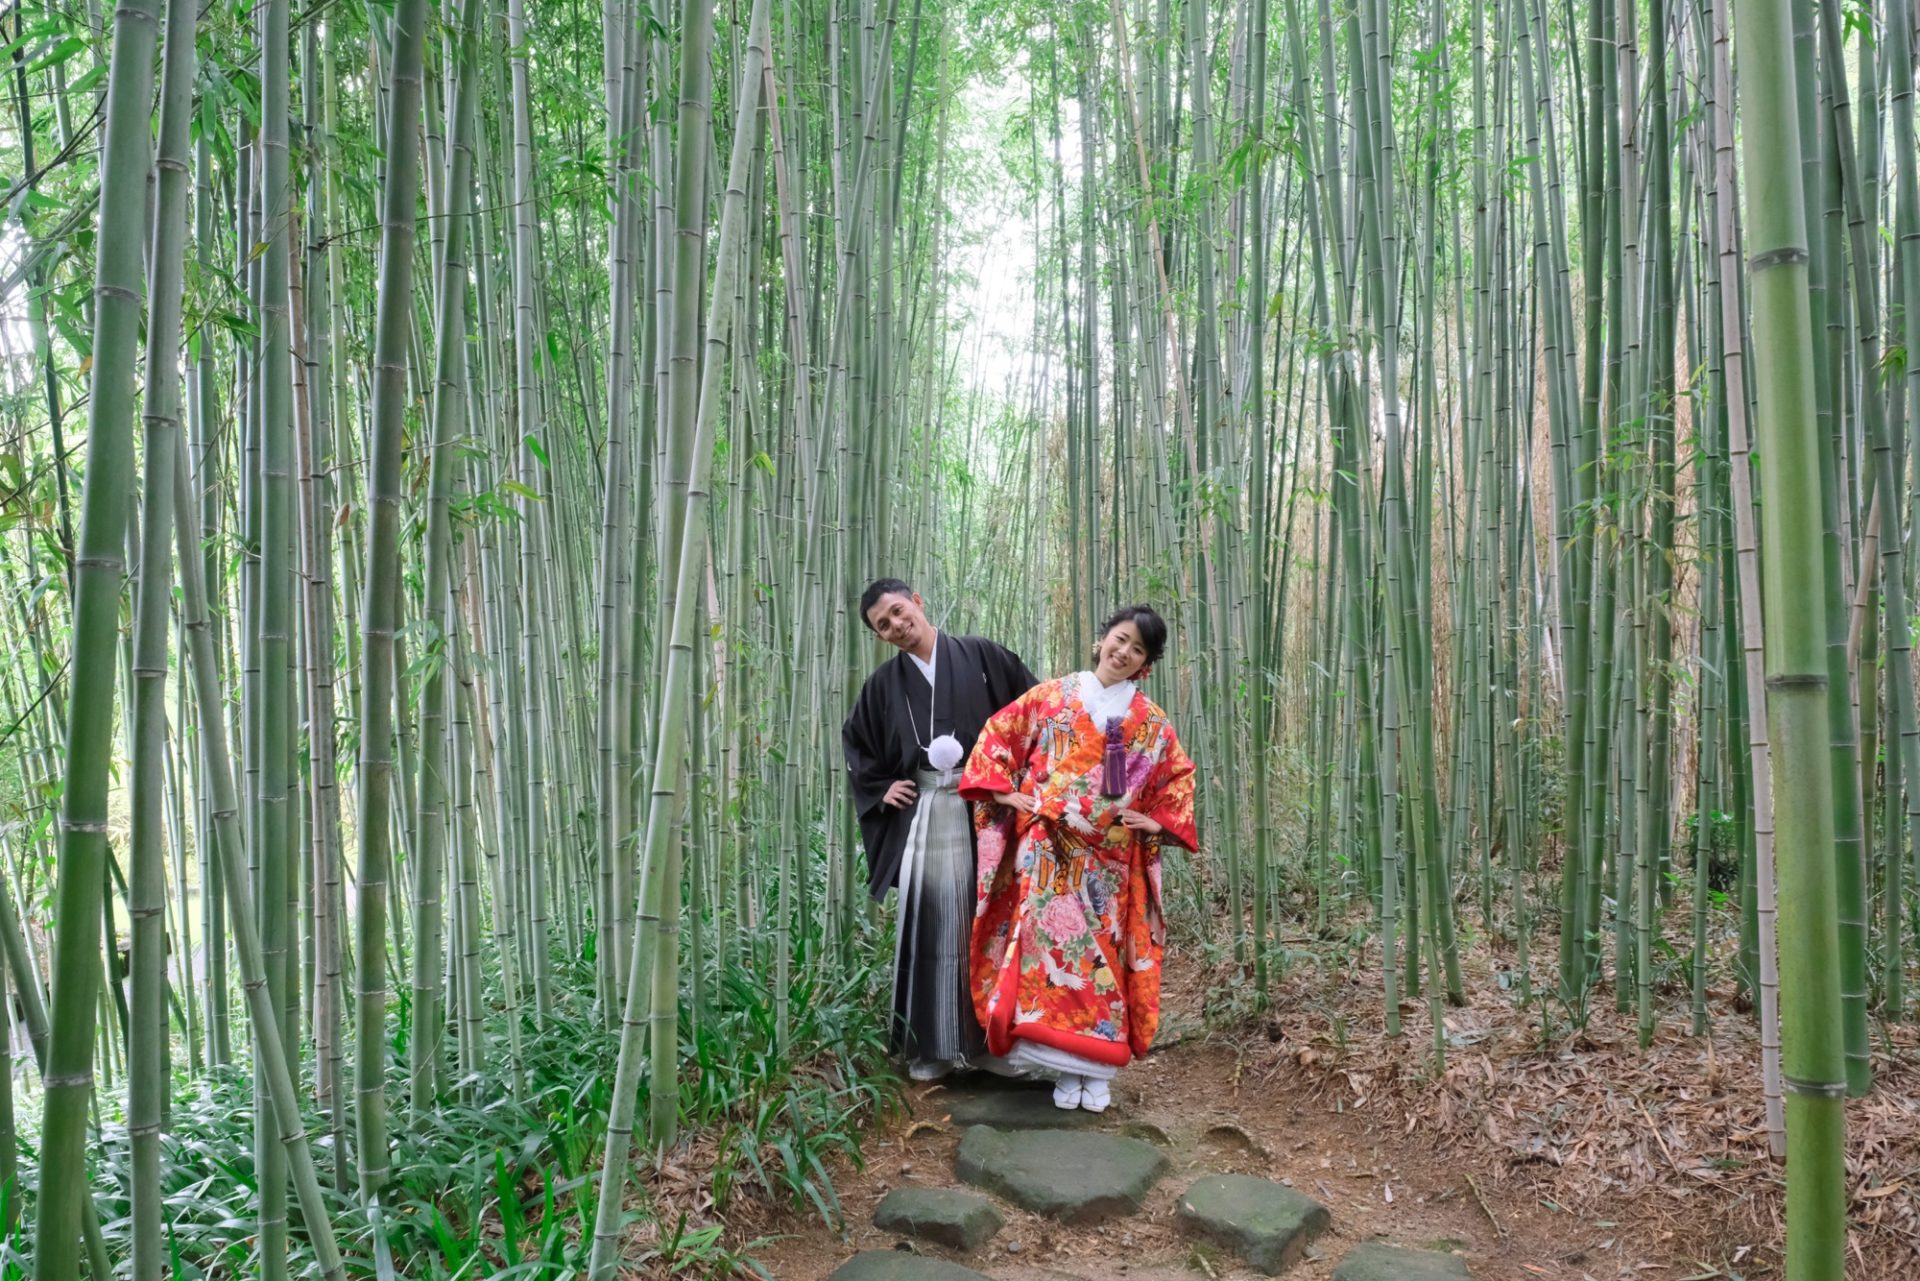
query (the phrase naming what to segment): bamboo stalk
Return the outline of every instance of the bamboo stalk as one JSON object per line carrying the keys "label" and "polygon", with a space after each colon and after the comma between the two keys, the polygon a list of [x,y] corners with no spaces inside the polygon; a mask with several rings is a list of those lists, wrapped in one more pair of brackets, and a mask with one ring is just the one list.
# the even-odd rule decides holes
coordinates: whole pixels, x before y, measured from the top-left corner
{"label": "bamboo stalk", "polygon": [[133,454],[130,428],[144,276],[141,262],[157,10],[149,0],[134,0],[115,11],[108,77],[97,260],[86,477],[73,577],[72,657],[76,693],[69,703],[65,784],[62,789],[52,995],[36,1229],[35,1277],[42,1281],[65,1281],[79,1271],[79,1247],[88,1191],[84,1146],[87,1109],[93,1088],[94,1004],[100,988],[101,896],[107,856],[107,788],[112,746],[115,646]]}
{"label": "bamboo stalk", "polygon": [[1844,1061],[1841,1028],[1834,870],[1825,852],[1833,841],[1832,783],[1822,724],[1825,714],[1821,615],[1803,605],[1820,598],[1824,569],[1819,557],[1816,441],[1805,426],[1813,421],[1805,211],[1795,164],[1800,153],[1788,2],[1765,0],[1744,11],[1739,30],[1748,196],[1755,346],[1766,355],[1755,369],[1758,432],[1768,464],[1763,473],[1767,543],[1768,703],[1781,847],[1791,856],[1783,861],[1782,960],[1791,981],[1781,984],[1788,1119],[1788,1269],[1797,1279],[1840,1278],[1845,1262]]}
{"label": "bamboo stalk", "polygon": [[405,399],[418,154],[414,123],[422,90],[423,0],[400,0],[394,17],[386,152],[387,168],[382,198],[377,341],[374,357],[373,422],[367,471],[367,505],[370,515],[362,625],[363,680],[360,718],[358,919],[356,1110],[360,1191],[374,1206],[391,1175],[385,1091],[387,968],[381,960],[386,943],[394,790],[393,738],[401,433]]}

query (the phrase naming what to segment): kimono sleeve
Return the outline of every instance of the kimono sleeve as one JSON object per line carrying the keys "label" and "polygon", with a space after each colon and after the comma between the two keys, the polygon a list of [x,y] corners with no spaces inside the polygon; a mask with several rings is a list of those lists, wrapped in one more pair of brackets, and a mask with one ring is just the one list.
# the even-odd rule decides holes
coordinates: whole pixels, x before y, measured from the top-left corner
{"label": "kimono sleeve", "polygon": [[1198,852],[1197,828],[1194,813],[1194,767],[1172,730],[1168,727],[1166,748],[1142,799],[1141,810],[1162,826],[1162,839],[1174,841],[1190,851]]}
{"label": "kimono sleeve", "polygon": [[1016,777],[1024,770],[1031,745],[1032,708],[1030,694],[1024,694],[995,713],[981,730],[958,788],[962,798],[974,801],[989,801],[997,794],[1019,791]]}
{"label": "kimono sleeve", "polygon": [[850,787],[856,813],[863,817],[873,812],[881,803],[887,791],[898,778],[893,763],[886,759],[887,735],[882,705],[884,700],[874,688],[874,681],[869,680],[843,724],[842,740]]}

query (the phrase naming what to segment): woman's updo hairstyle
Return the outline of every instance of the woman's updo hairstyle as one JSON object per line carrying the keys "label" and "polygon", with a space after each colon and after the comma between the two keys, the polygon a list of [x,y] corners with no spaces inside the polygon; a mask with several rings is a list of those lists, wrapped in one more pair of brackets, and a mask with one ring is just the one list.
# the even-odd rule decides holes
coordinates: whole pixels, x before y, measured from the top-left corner
{"label": "woman's updo hairstyle", "polygon": [[1149,605],[1142,603],[1125,606],[1115,611],[1102,625],[1097,639],[1103,639],[1122,623],[1132,621],[1138,630],[1146,650],[1146,658],[1140,675],[1144,675],[1162,656],[1168,636],[1168,627],[1163,618]]}

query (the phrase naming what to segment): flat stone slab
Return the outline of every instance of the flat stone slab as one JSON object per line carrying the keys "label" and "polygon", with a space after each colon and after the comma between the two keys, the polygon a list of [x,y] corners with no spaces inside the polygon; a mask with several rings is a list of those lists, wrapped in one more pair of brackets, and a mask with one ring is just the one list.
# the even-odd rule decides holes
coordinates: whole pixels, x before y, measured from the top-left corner
{"label": "flat stone slab", "polygon": [[[1178,1200],[1176,1219],[1186,1233],[1231,1250],[1256,1270],[1269,1276],[1278,1275],[1299,1260],[1307,1245],[1330,1226],[1330,1213],[1324,1206],[1280,1184],[1268,1180],[1240,1175],[1217,1175],[1200,1179]],[[1341,1281],[1373,1281],[1377,1279],[1354,1277]]]}
{"label": "flat stone slab", "polygon": [[1333,1275],[1335,1281],[1471,1281],[1472,1275],[1465,1261],[1452,1254],[1408,1249],[1372,1242],[1357,1245],[1337,1267]]}
{"label": "flat stone slab", "polygon": [[902,1251],[868,1251],[857,1255],[834,1271],[828,1281],[992,1281],[985,1274],[945,1261],[925,1258]]}
{"label": "flat stone slab", "polygon": [[881,1230],[919,1238],[962,1251],[971,1251],[993,1236],[1004,1224],[1004,1217],[989,1199],[976,1193],[956,1189],[903,1187],[891,1191],[875,1210],[873,1221]]}
{"label": "flat stone slab", "polygon": [[1032,1130],[1092,1127],[1103,1115],[1077,1109],[1065,1110],[1053,1106],[1051,1085],[1045,1088],[995,1089],[974,1093],[958,1094],[945,1105],[952,1123],[958,1127],[989,1126],[1001,1130]]}
{"label": "flat stone slab", "polygon": [[1021,1207],[1072,1224],[1095,1223],[1137,1211],[1151,1188],[1170,1166],[1167,1157],[1152,1145],[1133,1138],[1094,1132],[1055,1130],[1005,1132],[982,1124],[969,1129],[961,1141],[956,1168],[959,1178],[1001,1196]]}

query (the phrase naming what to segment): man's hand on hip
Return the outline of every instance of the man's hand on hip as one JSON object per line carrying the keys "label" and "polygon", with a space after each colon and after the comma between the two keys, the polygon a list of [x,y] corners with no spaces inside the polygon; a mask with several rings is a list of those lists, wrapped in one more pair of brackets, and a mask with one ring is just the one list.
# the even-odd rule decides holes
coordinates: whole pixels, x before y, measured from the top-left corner
{"label": "man's hand on hip", "polygon": [[883,798],[883,804],[895,809],[903,809],[915,803],[917,796],[917,786],[912,780],[899,780],[891,785]]}

